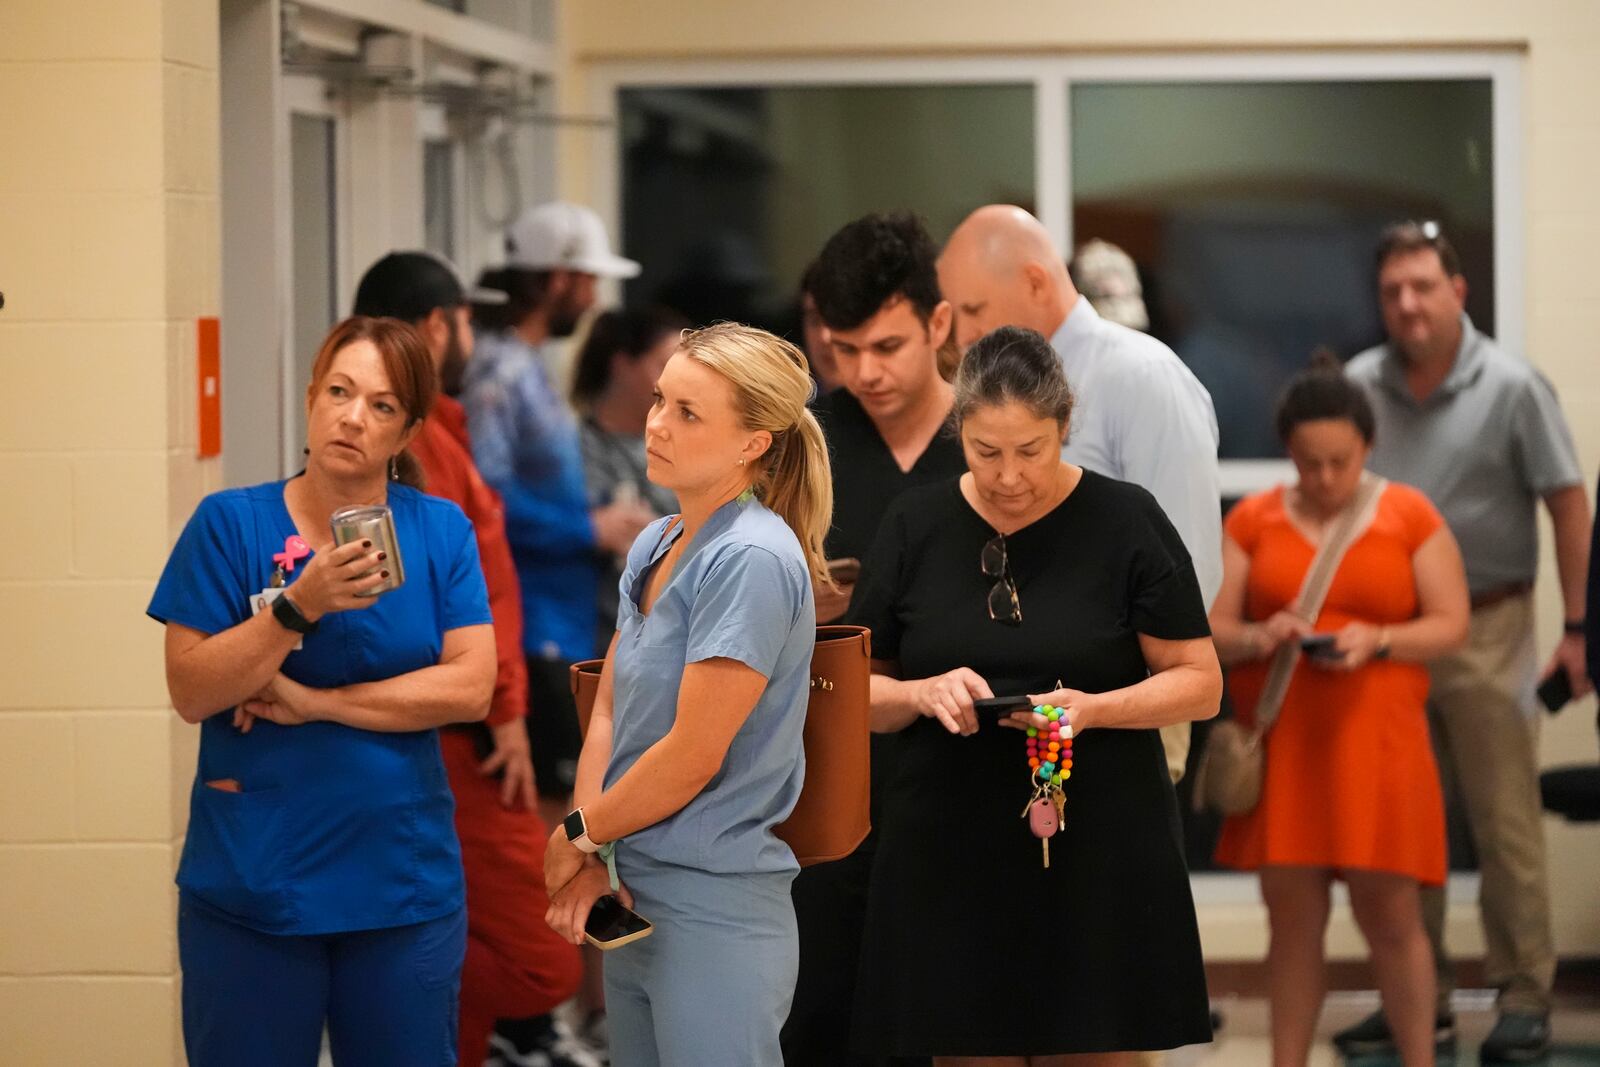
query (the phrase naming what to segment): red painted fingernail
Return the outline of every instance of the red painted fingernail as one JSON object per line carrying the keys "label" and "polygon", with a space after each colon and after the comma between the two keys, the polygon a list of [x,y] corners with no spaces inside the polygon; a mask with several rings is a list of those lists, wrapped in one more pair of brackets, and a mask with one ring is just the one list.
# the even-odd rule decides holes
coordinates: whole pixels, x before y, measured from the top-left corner
{"label": "red painted fingernail", "polygon": [[363,540],[363,548],[371,548],[373,543],[369,540]]}
{"label": "red painted fingernail", "polygon": [[379,552],[377,557],[380,562],[386,559],[386,552]]}
{"label": "red painted fingernail", "polygon": [[380,576],[385,579],[389,577],[389,573],[386,569],[380,572]]}

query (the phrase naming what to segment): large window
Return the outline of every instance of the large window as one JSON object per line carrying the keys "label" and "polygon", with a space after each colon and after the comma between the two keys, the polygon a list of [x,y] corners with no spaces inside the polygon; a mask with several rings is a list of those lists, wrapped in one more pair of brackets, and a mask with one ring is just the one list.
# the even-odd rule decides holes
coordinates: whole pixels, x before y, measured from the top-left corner
{"label": "large window", "polygon": [[[675,302],[697,319],[736,318],[785,327],[797,276],[833,230],[864,211],[905,207],[923,213],[938,240],[972,207],[999,200],[1031,207],[1064,251],[1097,236],[1120,245],[1134,257],[1145,283],[1151,332],[1168,342],[1210,389],[1219,417],[1224,497],[1237,497],[1290,476],[1272,432],[1271,408],[1285,380],[1323,345],[1346,357],[1380,339],[1372,248],[1383,224],[1404,218],[1437,220],[1462,252],[1473,319],[1517,350],[1522,342],[1521,178],[1517,162],[1520,65],[1508,54],[1431,53],[796,60],[601,64],[594,71],[592,108],[617,117],[618,136],[596,139],[592,169],[628,254],[645,264],[627,299]],[[1210,867],[1215,820],[1188,818],[1189,857],[1196,870]]]}
{"label": "large window", "polygon": [[868,211],[904,208],[920,213],[940,241],[971,209],[996,200],[1032,204],[1035,178],[1032,90],[1027,84],[638,88],[619,93],[623,189],[622,242],[627,254],[642,261],[644,273],[627,288],[630,301],[669,303],[697,321],[736,319],[783,329],[793,328],[796,281],[836,228]]}
{"label": "large window", "polygon": [[1380,227],[1396,219],[1435,219],[1460,249],[1469,284],[1469,314],[1515,350],[1523,345],[1521,175],[1516,165],[1521,74],[1514,55],[1442,51],[1429,53],[1253,54],[602,63],[594,71],[592,109],[617,118],[617,136],[596,138],[592,169],[628,254],[644,263],[644,274],[626,289],[627,300],[676,302],[697,319],[730,318],[787,326],[796,278],[832,230],[867,210],[907,207],[925,215],[937,239],[977,204],[1001,200],[1031,206],[1066,253],[1090,237],[1110,240],[1132,253],[1145,283],[1151,331],[1171,345],[1211,390],[1218,411],[1225,496],[1238,496],[1286,476],[1269,415],[1283,381],[1323,345],[1346,357],[1381,339],[1371,253]]}
{"label": "large window", "polygon": [[1223,459],[1257,459],[1280,454],[1270,415],[1276,395],[1318,347],[1328,347],[1345,358],[1383,338],[1375,301],[1374,236],[1385,223],[1404,218],[1437,220],[1458,248],[1469,280],[1469,312],[1481,329],[1495,333],[1494,206],[1491,82],[1486,79],[1075,84],[1070,88],[1072,229],[1075,239],[1103,238],[1127,250],[1142,270],[1153,333],[1168,342],[1210,390],[1218,413]]}

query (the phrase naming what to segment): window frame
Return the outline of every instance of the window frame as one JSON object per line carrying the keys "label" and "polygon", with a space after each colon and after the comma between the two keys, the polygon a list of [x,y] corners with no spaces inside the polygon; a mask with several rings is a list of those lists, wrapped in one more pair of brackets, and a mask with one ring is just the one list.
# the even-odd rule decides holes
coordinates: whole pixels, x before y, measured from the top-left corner
{"label": "window frame", "polygon": [[[352,268],[352,199],[354,155],[351,144],[351,109],[349,99],[323,78],[304,74],[282,75],[281,144],[290,145],[292,119],[299,115],[332,122],[332,172],[334,231],[331,238],[335,318],[342,312],[354,282],[348,277]],[[284,273],[279,365],[281,392],[281,466],[285,476],[301,468],[304,442],[299,440],[297,414],[304,405],[304,383],[297,380],[297,362],[293,348],[295,341],[296,309],[292,246],[293,236],[291,232],[281,261]],[[292,217],[292,167],[287,151],[280,178],[285,218]]]}
{"label": "window frame", "polygon": [[[360,271],[386,251],[421,245],[423,208],[419,114],[430,106],[414,89],[451,85],[469,89],[553,92],[561,65],[549,25],[530,25],[524,31],[414,0],[219,0],[222,201],[223,481],[233,486],[291,475],[303,465],[294,413],[303,406],[303,383],[294,379],[291,113],[335,119],[336,314],[347,312]],[[496,242],[471,182],[470,154],[483,139],[483,120],[452,116],[448,124],[456,150],[456,242],[462,270],[469,272]],[[523,182],[541,191],[553,183],[553,154],[528,152]],[[391,90],[381,75],[397,66],[410,71],[416,83]],[[526,123],[501,121],[515,144],[535,139]]]}
{"label": "window frame", "polygon": [[[1123,53],[1088,55],[959,55],[926,57],[748,58],[600,61],[588,68],[588,106],[593,114],[611,120],[615,133],[590,139],[588,166],[596,205],[612,233],[621,233],[622,203],[619,94],[621,90],[689,87],[935,85],[983,83],[1032,84],[1034,105],[1035,203],[1039,219],[1062,250],[1073,248],[1070,95],[1074,83],[1206,81],[1223,82],[1353,81],[1485,79],[1491,83],[1492,159],[1496,334],[1510,351],[1526,352],[1526,238],[1523,160],[1523,54],[1511,49],[1418,49],[1375,51],[1230,50],[1199,53]],[[1219,468],[1223,498],[1237,498],[1292,478],[1287,460],[1221,460]]]}
{"label": "window frame", "polygon": [[424,173],[419,187],[421,194],[419,205],[419,247],[425,246],[427,198],[426,177],[426,156],[429,145],[442,145],[448,149],[450,178],[453,195],[450,205],[451,246],[446,257],[458,271],[466,271],[464,260],[470,240],[468,229],[471,208],[467,202],[471,191],[467,169],[468,138],[460,128],[462,124],[453,120],[445,107],[434,102],[421,105],[418,116],[418,159]]}

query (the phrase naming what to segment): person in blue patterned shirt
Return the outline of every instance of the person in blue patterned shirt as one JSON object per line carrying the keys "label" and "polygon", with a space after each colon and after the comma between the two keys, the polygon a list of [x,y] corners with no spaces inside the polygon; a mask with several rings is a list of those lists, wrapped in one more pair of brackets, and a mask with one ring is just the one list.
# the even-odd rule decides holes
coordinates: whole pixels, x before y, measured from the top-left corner
{"label": "person in blue patterned shirt", "polygon": [[[585,482],[578,425],[555,378],[551,344],[571,335],[594,303],[598,277],[628,277],[639,272],[638,264],[611,253],[601,220],[585,207],[551,202],[525,211],[507,231],[507,266],[484,274],[479,286],[505,292],[504,303],[474,305],[476,345],[461,397],[467,413],[476,464],[485,480],[504,498],[505,528],[521,584],[529,689],[527,724],[542,815],[560,820],[570,804],[581,740],[567,676],[571,662],[596,656],[597,582],[610,557],[626,551],[654,514],[635,501],[590,508]],[[501,1022],[491,1042],[497,1051],[519,1053],[546,1046],[552,1035],[547,1017]]]}

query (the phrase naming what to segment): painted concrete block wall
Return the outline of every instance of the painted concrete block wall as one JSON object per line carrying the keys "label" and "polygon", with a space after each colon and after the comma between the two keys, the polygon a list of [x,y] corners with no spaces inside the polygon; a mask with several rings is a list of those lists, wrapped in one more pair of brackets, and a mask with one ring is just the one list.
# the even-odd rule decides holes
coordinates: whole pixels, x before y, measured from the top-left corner
{"label": "painted concrete block wall", "polygon": [[183,1062],[175,1024],[178,990],[172,875],[186,818],[185,785],[193,772],[194,738],[169,710],[161,660],[161,630],[142,613],[170,545],[199,496],[217,483],[217,464],[195,459],[194,319],[218,313],[217,28],[214,0],[9,0],[0,7],[0,288],[0,387],[9,403],[0,425],[0,494],[7,502],[0,567],[0,902],[0,1063],[114,1062],[135,1067]]}

